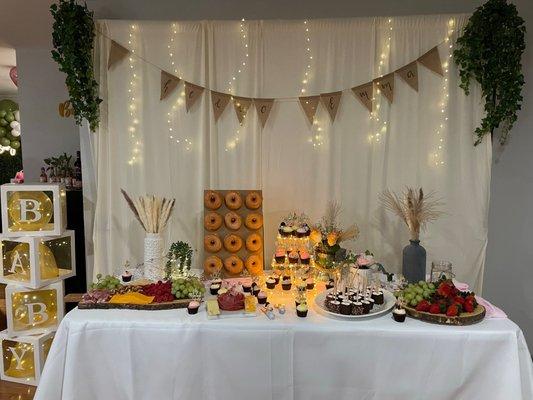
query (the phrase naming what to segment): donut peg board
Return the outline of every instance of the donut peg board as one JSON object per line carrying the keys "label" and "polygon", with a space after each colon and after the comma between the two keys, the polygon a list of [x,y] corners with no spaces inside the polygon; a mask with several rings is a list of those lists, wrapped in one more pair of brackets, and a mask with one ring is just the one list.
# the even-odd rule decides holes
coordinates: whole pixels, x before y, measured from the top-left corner
{"label": "donut peg board", "polygon": [[258,190],[204,190],[204,272],[208,275],[218,275],[222,277],[232,277],[241,276],[247,272],[250,276],[263,274],[263,241],[264,235],[263,231],[262,192]]}

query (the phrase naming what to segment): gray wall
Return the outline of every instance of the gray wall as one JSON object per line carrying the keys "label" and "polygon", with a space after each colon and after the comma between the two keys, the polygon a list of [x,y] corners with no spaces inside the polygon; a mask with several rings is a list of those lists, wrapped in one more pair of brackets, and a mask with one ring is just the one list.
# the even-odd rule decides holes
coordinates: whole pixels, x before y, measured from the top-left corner
{"label": "gray wall", "polygon": [[21,118],[23,166],[27,183],[38,181],[40,169],[44,164],[42,159],[65,152],[75,155],[79,147],[79,134],[72,118],[63,118],[58,115],[58,104],[68,99],[66,88],[64,82],[64,75],[58,70],[57,65],[51,58],[49,49],[17,49],[17,62],[19,78],[19,85],[18,98]]}

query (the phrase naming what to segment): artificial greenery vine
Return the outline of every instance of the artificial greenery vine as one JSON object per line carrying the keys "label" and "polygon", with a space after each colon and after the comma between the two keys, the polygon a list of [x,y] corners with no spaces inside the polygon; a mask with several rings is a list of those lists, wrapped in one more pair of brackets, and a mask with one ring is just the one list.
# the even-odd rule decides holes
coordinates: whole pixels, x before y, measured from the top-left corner
{"label": "artificial greenery vine", "polygon": [[510,130],[517,119],[517,113],[521,108],[522,98],[521,91],[525,81],[521,69],[521,57],[525,47],[525,31],[524,20],[519,16],[515,5],[508,4],[506,0],[489,0],[474,12],[466,26],[462,35],[457,41],[457,47],[453,54],[455,61],[459,68],[461,80],[460,86],[468,96],[472,78],[479,82],[485,102],[485,115],[475,133],[477,137],[475,144],[479,144],[487,133],[493,135],[495,128],[501,128],[500,143],[505,144],[508,138]]}
{"label": "artificial greenery vine", "polygon": [[191,246],[187,242],[179,241],[172,244],[167,254],[167,261],[165,267],[165,275],[166,279],[171,278],[172,274],[172,270],[174,266],[179,276],[190,270],[192,260],[193,250]]}
{"label": "artificial greenery vine", "polygon": [[88,120],[92,132],[97,129],[99,121],[99,104],[102,100],[98,96],[98,84],[94,78],[93,67],[93,43],[95,34],[94,29],[93,12],[89,11],[86,5],[78,5],[75,0],[60,0],[58,4],[52,4],[50,10],[54,20],[52,37],[53,43],[52,57],[59,65],[59,69],[67,75],[65,81],[74,113],[76,124],[81,125],[83,119]]}

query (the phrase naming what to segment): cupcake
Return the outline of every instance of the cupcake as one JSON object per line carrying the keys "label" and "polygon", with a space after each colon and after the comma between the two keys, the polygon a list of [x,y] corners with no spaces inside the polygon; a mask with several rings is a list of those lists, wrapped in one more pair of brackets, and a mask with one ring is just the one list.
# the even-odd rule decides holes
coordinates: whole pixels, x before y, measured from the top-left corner
{"label": "cupcake", "polygon": [[289,279],[285,279],[285,277],[282,281],[282,289],[286,291],[290,290],[292,285],[290,278]]}
{"label": "cupcake", "polygon": [[261,290],[259,286],[257,285],[253,286],[252,287],[252,294],[257,297]]}
{"label": "cupcake", "polygon": [[297,252],[293,250],[289,252],[288,257],[289,263],[294,264],[298,262],[299,257],[298,252]]}
{"label": "cupcake", "polygon": [[267,300],[267,294],[265,292],[261,291],[260,291],[257,296],[258,303],[261,304],[266,304]]}
{"label": "cupcake", "polygon": [[280,235],[284,236],[284,229],[286,225],[285,222],[281,222],[279,226],[278,231]]}
{"label": "cupcake", "polygon": [[295,233],[296,237],[301,238],[305,237],[306,231],[304,227],[299,227],[301,228],[296,229]]}
{"label": "cupcake", "polygon": [[300,252],[300,259],[302,264],[307,265],[310,263],[310,255],[307,251],[303,250],[301,251]]}
{"label": "cupcake", "polygon": [[311,231],[310,227],[306,224],[303,225],[305,226],[303,226],[305,230],[305,237],[309,237],[311,233]]}
{"label": "cupcake", "polygon": [[285,261],[286,252],[285,249],[281,248],[277,248],[275,254],[275,259],[276,263],[281,264],[283,264]]}
{"label": "cupcake", "polygon": [[274,273],[272,276],[272,277],[275,281],[276,286],[278,284],[280,279],[280,275],[278,273]]}
{"label": "cupcake", "polygon": [[188,307],[187,305],[188,314],[197,314],[200,304],[198,301],[193,301],[189,302]]}
{"label": "cupcake", "polygon": [[353,306],[352,315],[362,315],[364,312],[364,307],[362,303],[360,302],[355,302]]}
{"label": "cupcake", "polygon": [[218,284],[212,283],[210,286],[210,291],[211,295],[217,295],[220,288],[221,287],[220,284]]}
{"label": "cupcake", "polygon": [[297,313],[298,317],[306,317],[308,312],[308,308],[306,303],[300,303],[296,308]]}
{"label": "cupcake", "polygon": [[122,281],[125,282],[130,282],[132,278],[133,275],[128,271],[124,271],[124,273],[122,275]]}
{"label": "cupcake", "polygon": [[284,226],[282,229],[282,236],[287,237],[288,237],[292,236],[293,232],[293,228],[288,226]]}
{"label": "cupcake", "polygon": [[211,282],[211,284],[217,284],[221,286],[222,284],[222,279],[218,278],[214,279]]}
{"label": "cupcake", "polygon": [[406,317],[406,313],[405,309],[401,308],[395,308],[393,311],[393,317],[396,322],[404,322]]}
{"label": "cupcake", "polygon": [[268,289],[274,289],[276,285],[276,280],[274,278],[270,277],[266,280],[266,285]]}
{"label": "cupcake", "polygon": [[373,293],[372,291],[372,298],[374,299],[375,303],[376,304],[380,305],[384,303],[384,296],[382,291],[377,291],[379,292],[374,291]]}
{"label": "cupcake", "polygon": [[313,278],[308,278],[306,281],[306,286],[307,290],[311,290],[314,289],[315,284]]}
{"label": "cupcake", "polygon": [[342,301],[340,304],[340,313],[343,315],[350,315],[352,311],[352,303],[349,301]]}
{"label": "cupcake", "polygon": [[251,291],[251,283],[244,283],[242,284],[243,292],[247,293],[251,293],[252,289]]}

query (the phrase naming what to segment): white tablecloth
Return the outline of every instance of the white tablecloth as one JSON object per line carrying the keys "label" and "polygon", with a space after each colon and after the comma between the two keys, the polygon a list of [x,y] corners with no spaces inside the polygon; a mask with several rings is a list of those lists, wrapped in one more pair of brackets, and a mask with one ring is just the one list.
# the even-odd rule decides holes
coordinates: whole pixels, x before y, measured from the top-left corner
{"label": "white tablecloth", "polygon": [[476,325],[464,327],[451,327],[428,324],[409,318],[402,324],[394,322],[389,314],[376,319],[355,322],[328,319],[311,309],[306,320],[296,317],[292,308],[272,322],[265,317],[208,320],[204,311],[191,317],[183,310],[149,311],[119,310],[82,310],[74,309],[63,319],[53,343],[35,399],[40,400],[111,400],[134,399],[158,400],[181,399],[185,400],[212,399],[294,400],[331,399],[337,400],[386,399],[432,400],[449,399],[516,400],[533,398],[532,362],[524,337],[518,326],[508,319],[487,319]]}

